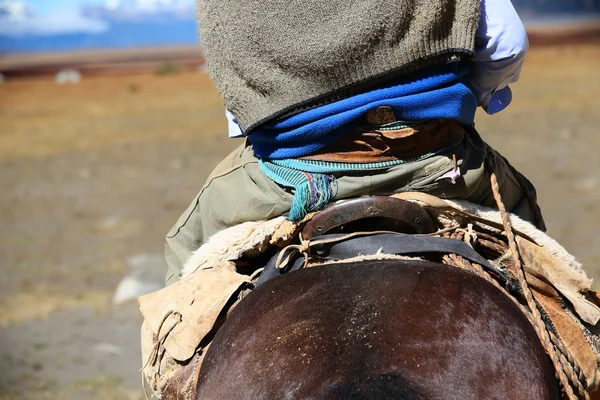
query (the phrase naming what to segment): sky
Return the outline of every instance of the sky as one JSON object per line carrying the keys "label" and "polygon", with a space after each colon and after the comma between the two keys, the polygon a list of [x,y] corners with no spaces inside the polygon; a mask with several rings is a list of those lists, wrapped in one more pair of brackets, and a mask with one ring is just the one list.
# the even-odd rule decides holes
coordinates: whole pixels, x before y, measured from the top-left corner
{"label": "sky", "polygon": [[[194,0],[0,0],[0,53],[8,51],[51,51],[102,48],[149,46],[162,46],[176,44],[198,44],[197,27],[194,18]],[[600,0],[511,0],[527,24],[534,18],[540,19],[548,14],[589,16],[593,14],[600,17]]]}
{"label": "sky", "polygon": [[[112,17],[131,18],[138,16],[147,16],[166,12],[170,13],[193,7],[193,0],[0,0],[0,35],[16,37],[27,35],[54,35],[80,33],[101,33],[110,29],[109,22]],[[85,9],[96,8],[95,12],[92,16]]]}
{"label": "sky", "polygon": [[107,25],[103,21],[82,16],[80,2],[75,0],[32,0],[28,1],[20,0],[0,0],[0,6],[4,12],[4,17],[0,24],[0,34],[10,36],[35,35],[48,35],[65,33],[88,32],[101,32],[107,30]]}
{"label": "sky", "polygon": [[20,3],[24,3],[42,13],[47,13],[62,10],[76,9],[79,8],[83,5],[90,5],[105,6],[109,8],[115,8],[121,5],[128,3],[134,4],[138,7],[144,9],[155,9],[164,6],[169,7],[178,3],[182,4],[191,3],[191,1],[161,0],[136,0],[132,1],[112,0],[28,0],[14,0],[11,2]]}
{"label": "sky", "polygon": [[[83,2],[80,0],[31,0],[26,2],[30,7],[34,8],[41,13],[46,13],[55,12],[59,10],[66,10],[79,8]],[[101,5],[107,3],[102,0],[90,0],[86,3],[93,5]]]}

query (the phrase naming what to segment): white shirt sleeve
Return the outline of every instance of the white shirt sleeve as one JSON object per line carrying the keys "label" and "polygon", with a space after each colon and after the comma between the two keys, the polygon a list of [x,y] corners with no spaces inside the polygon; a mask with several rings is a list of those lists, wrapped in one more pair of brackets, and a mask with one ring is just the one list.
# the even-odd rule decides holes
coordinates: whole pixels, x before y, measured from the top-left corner
{"label": "white shirt sleeve", "polygon": [[510,0],[482,0],[481,6],[482,12],[479,26],[476,34],[475,45],[475,55],[473,59],[473,72],[471,78],[472,87],[482,107],[489,115],[503,110],[510,103],[512,95],[508,85],[515,82],[519,79],[521,70],[529,45],[525,28]]}
{"label": "white shirt sleeve", "polygon": [[227,119],[228,125],[228,129],[229,137],[232,138],[237,138],[242,137],[245,135],[244,134],[239,126],[235,117],[229,110],[226,110],[225,113]]}

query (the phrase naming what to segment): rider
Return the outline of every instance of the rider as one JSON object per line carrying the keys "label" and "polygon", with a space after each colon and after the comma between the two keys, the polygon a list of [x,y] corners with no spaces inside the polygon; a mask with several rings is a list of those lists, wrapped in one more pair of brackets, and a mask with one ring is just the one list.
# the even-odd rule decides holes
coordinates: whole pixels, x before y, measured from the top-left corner
{"label": "rider", "polygon": [[247,221],[268,219],[285,214],[294,221],[334,200],[370,194],[389,194],[405,191],[421,191],[445,198],[463,199],[495,208],[489,180],[490,167],[496,173],[506,209],[545,229],[532,184],[484,142],[474,128],[474,116],[478,105],[491,115],[504,109],[511,101],[510,83],[517,82],[528,46],[526,32],[510,0],[363,0],[357,3],[340,0],[293,0],[279,1],[197,0],[200,35],[210,74],[226,103],[230,137],[245,136],[247,141],[217,166],[200,192],[166,237],[167,285],[180,279],[182,265],[193,251],[219,230]]}

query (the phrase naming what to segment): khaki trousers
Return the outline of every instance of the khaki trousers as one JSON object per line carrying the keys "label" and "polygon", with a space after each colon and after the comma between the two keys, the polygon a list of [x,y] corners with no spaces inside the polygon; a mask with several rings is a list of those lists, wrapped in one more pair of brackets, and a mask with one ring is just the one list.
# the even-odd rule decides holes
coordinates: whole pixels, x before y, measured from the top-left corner
{"label": "khaki trousers", "polygon": [[[536,199],[534,186],[503,158],[483,141],[473,127],[465,127],[465,139],[446,153],[433,156],[426,159],[395,166],[383,172],[348,174],[337,177],[337,193],[334,200],[368,195],[388,195],[400,192],[414,191],[422,192],[449,199],[463,199],[489,207],[497,208],[491,190],[488,168],[491,164],[497,176],[503,201],[507,210],[531,222],[544,231],[545,227]],[[284,214],[290,210],[293,197],[291,193],[271,180],[261,171],[251,146],[243,145],[236,149],[215,168],[199,193],[166,236],[166,258],[168,265],[166,280],[167,285],[180,279],[182,266],[193,252],[217,231],[249,221],[270,219]],[[435,180],[453,168],[452,154],[456,154],[462,176],[453,184],[445,180]]]}

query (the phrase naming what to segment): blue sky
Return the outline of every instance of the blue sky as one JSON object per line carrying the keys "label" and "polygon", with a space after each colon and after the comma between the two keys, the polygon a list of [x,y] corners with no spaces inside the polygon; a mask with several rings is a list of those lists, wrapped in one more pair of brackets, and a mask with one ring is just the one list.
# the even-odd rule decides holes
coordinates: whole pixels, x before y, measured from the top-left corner
{"label": "blue sky", "polygon": [[[93,34],[107,31],[110,27],[111,20],[144,18],[162,16],[185,16],[192,17],[193,0],[0,0],[0,36],[8,36],[17,37],[27,35],[45,36],[52,35],[83,33]],[[91,13],[90,8],[95,8]]]}
{"label": "blue sky", "polygon": [[[55,12],[58,10],[79,9],[83,2],[80,0],[31,0],[26,2],[33,8],[41,13]],[[92,5],[102,5],[107,3],[102,0],[90,0],[85,3]]]}
{"label": "blue sky", "polygon": [[[112,0],[25,0],[24,3],[30,7],[41,13],[46,13],[55,12],[61,10],[69,10],[79,9],[82,5],[113,6],[113,7],[122,3],[126,3],[126,1]],[[167,7],[174,4],[181,3],[191,3],[191,1],[180,1],[158,0],[139,0],[130,2],[142,7],[153,8],[163,6]]]}

